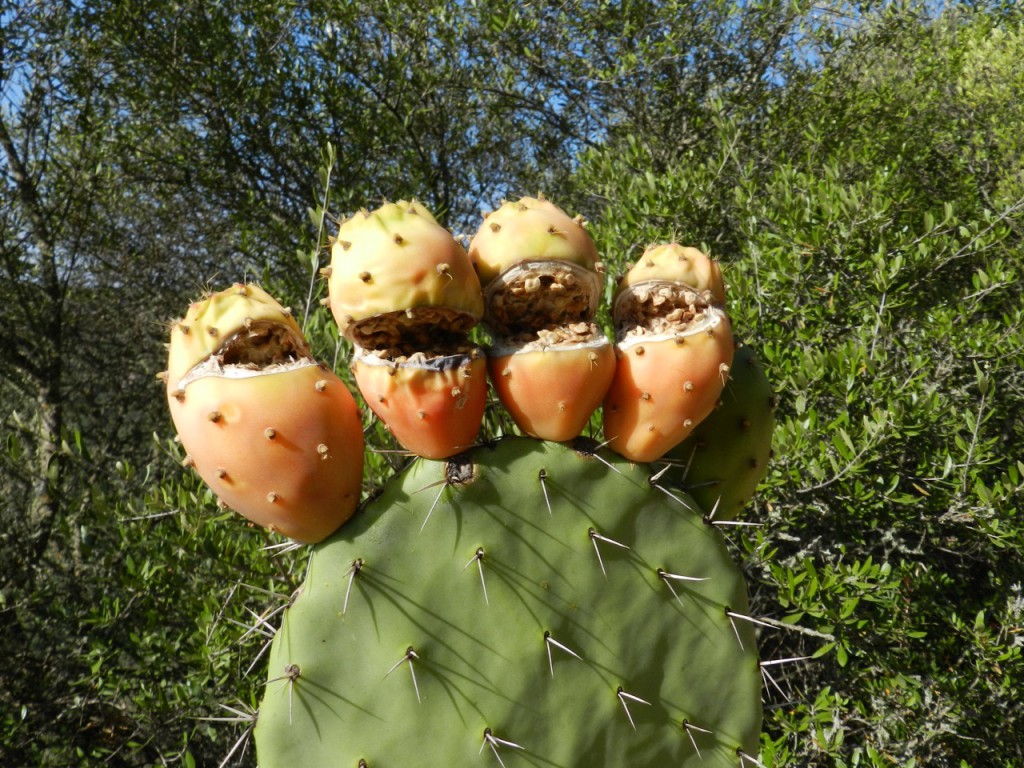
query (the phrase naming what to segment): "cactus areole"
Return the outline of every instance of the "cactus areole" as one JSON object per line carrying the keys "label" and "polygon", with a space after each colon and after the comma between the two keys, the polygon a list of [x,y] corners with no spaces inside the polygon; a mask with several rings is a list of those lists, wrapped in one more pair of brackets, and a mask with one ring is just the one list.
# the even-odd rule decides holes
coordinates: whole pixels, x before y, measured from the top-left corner
{"label": "cactus areole", "polygon": [[166,391],[172,419],[187,455],[186,465],[193,467],[222,503],[254,522],[300,542],[311,543],[323,539],[349,518],[359,502],[362,480],[363,452],[362,424],[354,399],[340,379],[314,360],[296,322],[278,302],[257,286],[239,284],[191,305],[185,318],[172,326]]}

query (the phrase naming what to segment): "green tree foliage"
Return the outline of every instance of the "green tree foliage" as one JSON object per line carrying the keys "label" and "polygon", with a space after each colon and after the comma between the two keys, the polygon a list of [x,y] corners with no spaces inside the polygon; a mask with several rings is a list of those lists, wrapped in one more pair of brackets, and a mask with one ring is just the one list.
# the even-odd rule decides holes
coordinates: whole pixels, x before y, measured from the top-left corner
{"label": "green tree foliage", "polygon": [[791,632],[766,630],[761,639],[767,658],[814,658],[769,670],[769,713],[762,757],[766,765],[1017,765],[1024,711],[1015,693],[1024,683],[1021,642],[1024,529],[1020,517],[1024,324],[1019,257],[1024,200],[1019,193],[1019,145],[1016,100],[993,96],[1003,84],[1020,80],[1019,18],[952,11],[933,21],[899,7],[865,19],[811,59],[820,63],[782,87],[767,112],[733,113],[711,104],[717,135],[666,173],[642,172],[650,156],[642,141],[628,141],[624,151],[593,150],[583,162],[579,187],[607,201],[596,231],[609,261],[625,263],[648,241],[672,237],[704,244],[723,259],[733,294],[729,311],[759,349],[780,397],[775,461],[753,518],[766,528],[739,541],[751,558],[756,601],[765,616],[795,625]]}

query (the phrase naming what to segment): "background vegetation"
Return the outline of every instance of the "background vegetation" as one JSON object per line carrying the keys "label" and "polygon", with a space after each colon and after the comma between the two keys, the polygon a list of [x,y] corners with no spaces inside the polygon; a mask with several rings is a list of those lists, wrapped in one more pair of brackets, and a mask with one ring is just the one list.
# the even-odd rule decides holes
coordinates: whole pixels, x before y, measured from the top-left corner
{"label": "background vegetation", "polygon": [[[268,617],[302,578],[303,552],[280,553],[269,536],[219,512],[203,485],[182,469],[159,383],[166,323],[205,287],[258,278],[299,311],[324,360],[344,360],[313,280],[335,221],[360,206],[415,195],[458,231],[469,232],[500,198],[543,191],[566,209],[587,215],[604,258],[618,272],[648,243],[674,237],[707,248],[725,265],[734,323],[760,351],[779,395],[774,463],[746,519],[764,524],[731,536],[748,573],[755,610],[794,628],[762,633],[764,658],[814,657],[771,669],[761,759],[765,766],[1016,766],[1024,764],[1024,518],[1024,300],[1024,15],[1016,3],[949,4],[566,0],[560,4],[438,0],[267,2],[263,0],[0,0],[0,655],[0,764],[15,766],[252,765],[239,741],[247,723],[215,722],[256,707],[265,637],[255,616]],[[390,458],[370,454],[370,484],[387,475]]]}

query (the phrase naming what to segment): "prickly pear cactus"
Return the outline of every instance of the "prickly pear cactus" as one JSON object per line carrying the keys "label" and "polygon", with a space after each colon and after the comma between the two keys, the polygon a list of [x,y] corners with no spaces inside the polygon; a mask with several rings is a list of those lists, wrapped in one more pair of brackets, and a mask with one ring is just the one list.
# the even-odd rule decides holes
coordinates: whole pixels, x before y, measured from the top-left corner
{"label": "prickly pear cactus", "polygon": [[743,580],[718,533],[690,498],[664,492],[651,483],[650,468],[586,446],[511,438],[444,461],[416,460],[348,523],[314,550],[307,578],[291,604],[270,650],[269,675],[254,734],[261,767],[472,765],[594,767],[738,766],[757,753],[761,720],[760,673]]}
{"label": "prickly pear cactus", "polygon": [[[404,201],[361,212],[341,225],[332,253],[327,304],[354,349],[350,370],[364,404],[411,456],[409,464],[358,507],[363,448],[361,412],[339,378],[317,365],[288,311],[255,286],[237,286],[194,305],[172,333],[166,396],[190,462],[220,496],[254,521],[295,540],[315,544],[304,583],[292,598],[270,647],[267,680],[253,729],[261,768],[401,768],[420,765],[570,768],[702,768],[758,766],[762,678],[753,627],[768,621],[749,616],[744,581],[719,532],[747,501],[763,474],[770,450],[772,400],[766,377],[748,349],[735,349],[719,264],[700,251],[674,243],[650,247],[620,281],[613,306],[614,346],[594,319],[605,273],[584,223],[542,199],[524,198],[487,215],[468,252],[419,203]],[[492,440],[481,434],[490,388],[523,436]],[[601,408],[604,444],[580,436]],[[485,349],[469,333],[480,319],[492,339]]]}

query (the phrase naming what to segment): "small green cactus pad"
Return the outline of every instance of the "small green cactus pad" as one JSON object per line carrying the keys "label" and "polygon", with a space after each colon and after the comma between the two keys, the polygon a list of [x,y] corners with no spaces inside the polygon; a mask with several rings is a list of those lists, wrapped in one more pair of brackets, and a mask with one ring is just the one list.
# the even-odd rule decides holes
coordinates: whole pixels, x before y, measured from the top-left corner
{"label": "small green cactus pad", "polygon": [[642,768],[743,766],[757,754],[761,720],[761,678],[752,624],[736,615],[747,613],[745,584],[720,535],[688,498],[652,487],[650,469],[587,446],[512,437],[445,461],[416,460],[345,526],[314,549],[306,580],[288,609],[270,651],[268,680],[254,732],[261,768],[408,768],[412,766],[541,766],[545,768]]}
{"label": "small green cactus pad", "polygon": [[716,409],[698,425],[689,437],[662,458],[679,464],[681,469],[667,472],[663,481],[688,492],[717,522],[734,520],[750,500],[766,471],[771,454],[775,402],[770,383],[753,347],[743,346],[736,350],[728,379]]}

